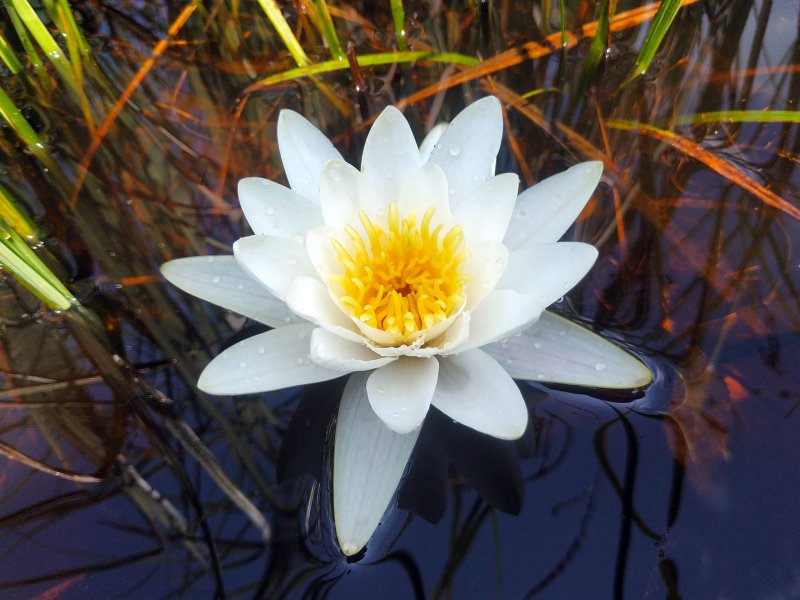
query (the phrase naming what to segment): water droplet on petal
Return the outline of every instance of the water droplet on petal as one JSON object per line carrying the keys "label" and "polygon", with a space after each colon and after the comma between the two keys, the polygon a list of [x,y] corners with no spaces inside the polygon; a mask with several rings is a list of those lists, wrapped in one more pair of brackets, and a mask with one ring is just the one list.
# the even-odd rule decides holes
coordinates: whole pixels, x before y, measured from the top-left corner
{"label": "water droplet on petal", "polygon": [[298,358],[296,361],[298,365],[303,365],[305,362],[305,360],[301,358]]}
{"label": "water droplet on petal", "polygon": [[527,215],[527,211],[524,209],[519,209],[517,212],[517,216],[520,218],[525,218]]}
{"label": "water droplet on petal", "polygon": [[212,281],[213,284],[217,284],[220,283],[220,277],[218,276],[214,276],[211,281]]}
{"label": "water droplet on petal", "polygon": [[259,347],[257,351],[259,353],[257,354],[263,355],[265,352],[265,348],[263,347]]}
{"label": "water droplet on petal", "polygon": [[306,332],[302,331],[298,333],[298,339],[304,339],[306,336]]}
{"label": "water droplet on petal", "polygon": [[448,153],[452,156],[455,157],[460,155],[462,151],[461,147],[456,145],[449,147]]}
{"label": "water droplet on petal", "polygon": [[266,210],[267,215],[273,215],[275,211],[273,210],[275,209],[270,206],[270,207],[267,207]]}
{"label": "water droplet on petal", "polygon": [[243,361],[239,363],[239,367],[242,369],[246,368],[247,367],[247,363]]}
{"label": "water droplet on petal", "polygon": [[606,365],[603,363],[598,362],[595,366],[595,370],[599,372],[603,371],[606,369]]}
{"label": "water droplet on petal", "polygon": [[211,257],[211,256],[207,258],[208,265],[209,264],[211,264],[215,262],[215,257]]}
{"label": "water droplet on petal", "polygon": [[542,343],[540,342],[535,342],[534,344],[534,348],[539,349],[543,348],[542,347]]}

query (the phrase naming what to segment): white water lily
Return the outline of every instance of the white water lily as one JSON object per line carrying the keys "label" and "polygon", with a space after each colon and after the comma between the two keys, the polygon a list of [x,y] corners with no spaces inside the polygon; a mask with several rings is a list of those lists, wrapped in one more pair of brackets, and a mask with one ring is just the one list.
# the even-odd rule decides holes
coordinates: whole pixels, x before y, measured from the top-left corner
{"label": "white water lily", "polygon": [[597,335],[543,311],[584,277],[598,254],[590,244],[557,241],[579,214],[600,179],[602,163],[581,163],[517,195],[519,182],[516,174],[493,174],[502,135],[502,108],[493,96],[468,106],[449,126],[435,128],[419,148],[409,125],[398,109],[387,107],[373,124],[365,144],[360,171],[347,163],[324,135],[296,112],[282,111],[278,120],[278,143],[290,188],[256,177],[239,182],[239,201],[254,234],[234,243],[234,257],[197,257],[170,261],[161,268],[166,278],[186,291],[275,328],[226,349],[206,367],[197,385],[214,395],[255,393],[332,379],[352,372],[339,408],[334,453],[334,517],[339,545],[347,555],[360,551],[374,532],[398,485],[424,419],[431,404],[462,424],[492,436],[513,441],[524,433],[529,414],[514,378],[611,388],[634,388],[646,385],[652,376],[642,363]]}

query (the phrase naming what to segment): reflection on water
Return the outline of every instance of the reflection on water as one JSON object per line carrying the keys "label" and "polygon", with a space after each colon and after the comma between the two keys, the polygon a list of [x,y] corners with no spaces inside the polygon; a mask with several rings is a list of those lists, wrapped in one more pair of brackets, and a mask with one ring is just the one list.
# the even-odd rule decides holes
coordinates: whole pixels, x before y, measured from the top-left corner
{"label": "reflection on water", "polygon": [[[5,62],[0,82],[42,146],[1,121],[0,191],[36,221],[37,253],[92,313],[79,318],[52,313],[10,277],[2,283],[0,426],[0,588],[4,597],[204,597],[216,594],[234,597],[631,597],[794,597],[800,583],[797,447],[800,260],[797,254],[800,139],[795,108],[800,91],[797,1],[780,2],[695,3],[682,9],[646,76],[624,86],[649,21],[612,19],[609,49],[594,70],[589,39],[568,48],[524,45],[557,31],[558,18],[518,3],[467,7],[406,2],[406,38],[412,49],[457,52],[486,59],[480,67],[453,60],[349,69],[250,89],[255,80],[296,66],[259,7],[220,3],[209,12],[157,3],[74,3],[73,10],[92,51],[67,53],[80,68],[81,85],[72,89],[62,74],[33,66],[12,18],[0,20],[0,32],[25,65],[16,75]],[[330,514],[329,436],[342,381],[254,398],[210,399],[193,389],[201,366],[244,325],[241,319],[178,292],[159,278],[157,266],[169,258],[224,252],[246,230],[234,193],[237,179],[255,175],[281,180],[275,145],[276,110],[291,107],[315,120],[351,158],[360,156],[368,119],[389,103],[400,103],[418,135],[490,90],[504,102],[507,132],[497,170],[518,172],[530,183],[583,159],[604,159],[605,181],[570,235],[600,248],[599,264],[556,309],[636,348],[656,371],[656,381],[641,398],[609,398],[523,384],[532,424],[518,443],[484,439],[437,415],[427,423],[398,504],[365,553],[346,564],[334,544]],[[337,34],[358,56],[387,51],[396,45],[388,2],[330,5]],[[288,16],[313,62],[330,58],[312,2]],[[571,32],[594,18],[592,5],[580,3],[566,12]]]}

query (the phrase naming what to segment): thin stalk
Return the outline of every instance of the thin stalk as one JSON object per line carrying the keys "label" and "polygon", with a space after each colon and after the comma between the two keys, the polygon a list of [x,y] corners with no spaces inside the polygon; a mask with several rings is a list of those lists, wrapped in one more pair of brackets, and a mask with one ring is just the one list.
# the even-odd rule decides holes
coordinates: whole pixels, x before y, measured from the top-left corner
{"label": "thin stalk", "polygon": [[13,50],[9,45],[4,36],[0,32],[0,57],[13,74],[17,74],[22,69],[22,65],[17,58]]}
{"label": "thin stalk", "polygon": [[43,72],[42,74],[43,63],[30,38],[25,27],[19,17],[15,8],[11,4],[6,3],[5,7],[12,25],[29,60],[34,71],[42,77],[42,83],[44,83]]}
{"label": "thin stalk", "polygon": [[644,42],[638,54],[631,72],[623,83],[623,87],[646,72],[650,64],[668,31],[682,4],[682,0],[663,0],[654,19],[649,29]]}
{"label": "thin stalk", "polygon": [[54,21],[58,25],[60,32],[74,41],[81,54],[88,56],[91,52],[91,48],[81,30],[78,26],[69,5],[68,0],[57,0],[53,7],[52,0],[48,0],[46,5]]}
{"label": "thin stalk", "polygon": [[716,111],[682,115],[676,117],[672,120],[673,124],[679,125],[716,123],[729,122],[749,122],[772,123],[784,122],[787,123],[800,123],[800,112],[796,111],[772,110],[729,110],[727,111]]}
{"label": "thin stalk", "polygon": [[0,118],[4,119],[30,151],[43,164],[54,173],[61,172],[57,168],[54,160],[47,150],[41,139],[24,117],[11,99],[2,87],[0,87]]}
{"label": "thin stalk", "polygon": [[337,34],[329,11],[325,0],[313,0],[314,7],[320,22],[321,30],[322,34],[326,41],[334,60],[344,60],[345,54]]}
{"label": "thin stalk", "polygon": [[408,51],[409,47],[407,41],[405,29],[405,21],[404,8],[401,0],[390,0],[391,11],[395,33],[395,37],[397,45],[399,51]]}
{"label": "thin stalk", "polygon": [[293,57],[298,66],[302,67],[310,64],[311,62],[276,3],[275,0],[258,0],[260,5],[286,47]]}

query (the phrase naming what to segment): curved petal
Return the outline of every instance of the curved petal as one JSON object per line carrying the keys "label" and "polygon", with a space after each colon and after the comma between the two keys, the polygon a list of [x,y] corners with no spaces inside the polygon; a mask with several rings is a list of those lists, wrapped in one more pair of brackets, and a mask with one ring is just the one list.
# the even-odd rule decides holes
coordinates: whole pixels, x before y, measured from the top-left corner
{"label": "curved petal", "polygon": [[565,171],[552,176],[531,187],[520,194],[504,242],[512,250],[525,245],[551,243],[557,241],[577,218],[596,187],[602,174],[603,164],[599,160],[577,164]]}
{"label": "curved petal", "polygon": [[516,200],[519,186],[519,177],[512,173],[504,173],[487,180],[474,189],[459,206],[453,218],[454,222],[461,224],[464,229],[465,236],[470,242],[491,241],[501,242],[505,236],[512,214]]}
{"label": "curved petal", "polygon": [[301,243],[283,238],[261,235],[255,235],[238,239],[233,246],[234,254],[239,265],[278,298],[285,299],[287,287],[295,276],[315,276],[316,273],[310,262],[305,248]]}
{"label": "curved petal", "polygon": [[632,389],[644,387],[652,382],[652,375],[648,367],[633,355],[611,342],[583,327],[568,320],[545,311],[537,322],[518,336],[484,347],[485,351],[496,359],[513,378],[580,386],[613,389]]}
{"label": "curved petal", "polygon": [[284,302],[274,296],[239,266],[233,256],[201,256],[176,259],[161,265],[161,272],[168,281],[186,292],[204,300],[273,327],[285,325],[298,319],[288,308]]}
{"label": "curved petal", "polygon": [[395,357],[382,357],[372,351],[362,343],[349,341],[334,333],[319,326],[311,335],[310,350],[310,357],[313,362],[328,369],[345,373],[356,371],[365,371],[380,368],[395,360]]}
{"label": "curved petal", "polygon": [[520,294],[513,290],[503,289],[491,291],[471,315],[468,337],[459,344],[443,351],[444,355],[455,354],[481,347],[487,344],[512,336],[529,327],[541,314],[545,307],[536,298]]}
{"label": "curved petal", "polygon": [[558,243],[522,247],[510,253],[507,267],[497,286],[501,288],[511,288],[523,294],[535,295],[544,308],[557,300],[573,287],[584,277],[596,260],[598,253],[593,246],[579,242],[556,242]]}
{"label": "curved petal", "polygon": [[494,162],[500,146],[503,130],[502,111],[499,101],[492,95],[468,105],[450,124],[442,135],[431,154],[430,161],[439,165],[447,176],[451,206],[454,213],[472,189],[493,175],[494,171]]}
{"label": "curved petal", "polygon": [[361,176],[360,172],[351,165],[343,161],[334,160],[328,162],[323,169],[319,182],[320,190],[320,205],[325,225],[340,228],[346,225],[353,225],[358,223],[359,202],[358,198],[359,182]]}
{"label": "curved petal", "polygon": [[327,288],[322,282],[312,277],[297,277],[291,283],[287,292],[286,302],[290,309],[296,314],[307,320],[317,324],[347,340],[358,343],[363,343],[363,339],[351,320],[334,302],[331,298]]}
{"label": "curved petal", "polygon": [[333,467],[333,505],[336,534],[341,550],[347,555],[354,554],[364,547],[378,526],[395,493],[417,440],[419,429],[403,435],[390,430],[376,415],[368,402],[366,390],[367,373],[356,373],[351,375],[346,385],[340,405],[336,425]]}
{"label": "curved petal", "polygon": [[283,110],[279,113],[277,128],[277,137],[282,163],[292,190],[309,199],[318,202],[319,177],[325,164],[332,159],[342,159],[341,155],[325,135],[298,113],[290,110]]}
{"label": "curved petal", "polygon": [[342,265],[338,262],[337,255],[334,248],[333,241],[338,239],[341,235],[341,231],[331,227],[322,226],[309,230],[306,235],[306,248],[311,263],[322,280],[327,282],[330,275],[333,274],[341,275],[343,271]]}
{"label": "curved petal", "polygon": [[521,437],[527,426],[528,412],[520,391],[506,371],[491,357],[480,350],[472,350],[460,354],[440,359],[439,377],[432,401],[434,406],[455,420],[469,427],[497,438],[513,440]]}
{"label": "curved petal", "polygon": [[377,415],[389,428],[398,433],[406,434],[419,428],[427,414],[436,385],[439,368],[439,362],[434,358],[420,358],[403,357],[373,372],[367,381],[366,388],[370,404]]}
{"label": "curved petal", "polygon": [[210,394],[231,395],[263,392],[333,379],[343,374],[314,364],[309,357],[310,336],[315,326],[309,323],[300,323],[278,328],[241,341],[224,351],[210,362],[201,374],[197,384],[199,389]]}
{"label": "curved petal", "polygon": [[369,212],[376,210],[398,199],[400,187],[410,173],[420,166],[422,162],[414,136],[408,123],[402,113],[394,107],[388,106],[379,116],[371,127],[366,140],[362,157],[361,171],[364,177],[361,197],[363,207]]}
{"label": "curved petal", "polygon": [[427,340],[423,346],[418,347],[406,345],[402,346],[379,346],[365,340],[366,345],[374,352],[379,355],[389,357],[403,356],[424,358],[442,354],[457,347],[467,339],[469,330],[470,316],[468,312],[462,311],[450,324],[442,334],[431,340]]}
{"label": "curved petal", "polygon": [[444,122],[436,125],[428,132],[420,145],[419,151],[422,162],[427,162],[435,146],[448,126],[448,123]]}
{"label": "curved petal", "polygon": [[474,310],[488,293],[495,289],[505,270],[508,260],[508,252],[504,245],[498,242],[486,242],[470,245],[465,267],[465,274],[470,277],[465,286],[466,302],[466,310],[470,311]]}
{"label": "curved petal", "polygon": [[238,195],[240,204],[248,223],[255,234],[265,234],[294,239],[301,243],[305,243],[305,234],[309,229],[323,224],[319,207],[305,197],[281,185],[266,179],[254,177],[247,177],[238,182]]}
{"label": "curved petal", "polygon": [[416,213],[418,225],[428,209],[435,206],[435,212],[432,221],[432,228],[441,223],[449,223],[451,218],[448,195],[448,182],[441,168],[432,163],[426,163],[409,175],[407,180],[403,184],[400,190],[398,201],[398,208],[402,216],[406,217],[412,212]]}

